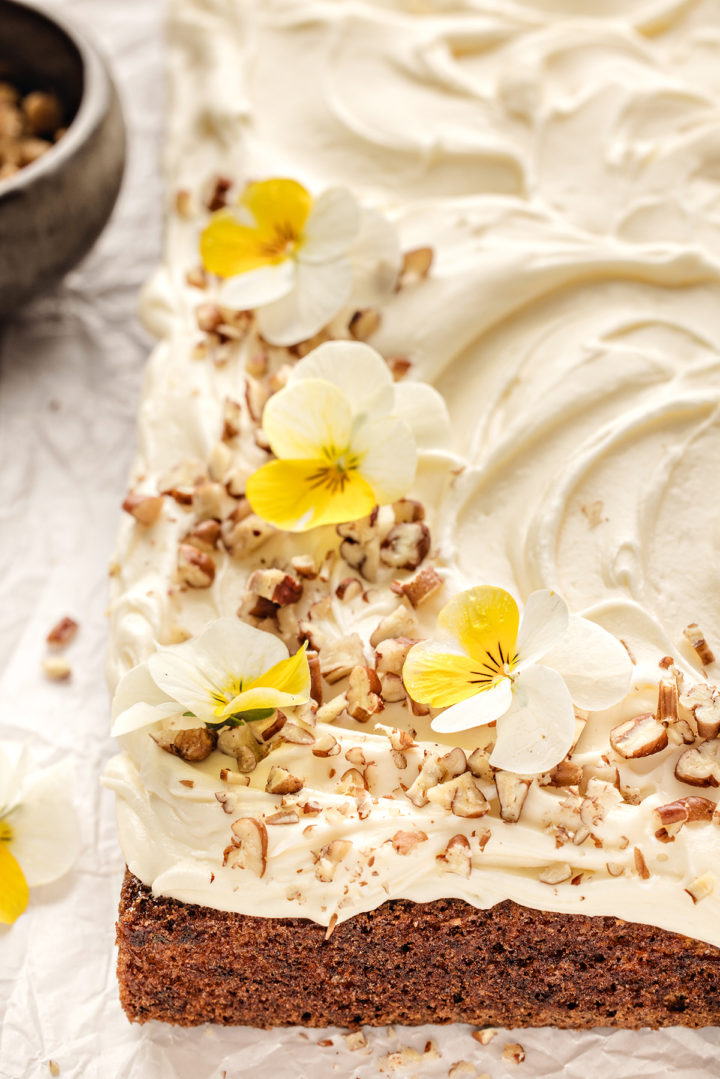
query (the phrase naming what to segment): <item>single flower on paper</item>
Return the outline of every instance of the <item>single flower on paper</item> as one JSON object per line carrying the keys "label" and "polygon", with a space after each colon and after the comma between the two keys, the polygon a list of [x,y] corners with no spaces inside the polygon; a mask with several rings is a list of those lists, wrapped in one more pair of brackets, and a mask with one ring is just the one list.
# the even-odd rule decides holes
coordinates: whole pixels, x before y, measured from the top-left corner
{"label": "single flower on paper", "polygon": [[407,494],[415,479],[419,450],[443,449],[449,440],[449,420],[444,403],[436,391],[424,383],[394,383],[384,359],[370,347],[358,342],[339,341],[322,344],[299,362],[290,375],[287,385],[267,401],[261,424],[277,459],[261,467],[248,480],[245,492],[254,512],[280,529],[302,532],[320,525],[344,523],[367,516],[376,505],[391,503]]}
{"label": "single flower on paper", "polygon": [[479,586],[457,594],[438,614],[438,639],[421,642],[409,650],[402,675],[411,698],[444,711],[433,719],[432,728],[443,733],[453,733],[497,721],[497,740],[489,762],[497,768],[526,774],[541,773],[553,767],[565,757],[573,743],[576,725],[573,705],[590,710],[606,709],[619,702],[630,689],[632,666],[626,650],[617,639],[590,620],[569,614],[566,603],[553,591],[541,590],[530,594],[521,619],[515,599],[501,587]]}
{"label": "single flower on paper", "polygon": [[11,924],[23,913],[29,902],[29,888],[50,883],[64,875],[71,867],[79,854],[79,827],[71,796],[73,782],[71,766],[65,761],[44,769],[33,769],[27,747],[21,743],[0,743],[0,923]]}
{"label": "single flower on paper", "polygon": [[316,335],[349,303],[358,308],[374,306],[390,296],[396,284],[401,261],[397,234],[391,223],[378,213],[361,207],[347,189],[331,188],[314,198],[299,182],[281,178],[248,184],[236,205],[216,212],[202,234],[200,246],[204,268],[224,279],[219,300],[224,306],[244,310],[256,309],[259,332],[273,345],[292,345]]}
{"label": "single flower on paper", "polygon": [[310,698],[310,673],[305,647],[290,657],[284,643],[274,636],[231,617],[215,620],[194,639],[160,649],[141,664],[131,670],[120,682],[113,703],[113,736],[117,737],[171,717],[189,716],[213,729],[267,718],[276,708],[299,706]]}

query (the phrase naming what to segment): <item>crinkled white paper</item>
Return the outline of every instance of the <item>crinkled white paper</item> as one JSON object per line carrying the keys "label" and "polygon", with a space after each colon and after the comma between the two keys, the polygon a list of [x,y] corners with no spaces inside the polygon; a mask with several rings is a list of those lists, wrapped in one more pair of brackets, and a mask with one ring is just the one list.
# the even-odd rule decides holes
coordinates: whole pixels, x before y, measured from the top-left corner
{"label": "crinkled white paper", "polygon": [[[109,228],[92,254],[55,294],[35,304],[2,331],[0,342],[0,738],[28,737],[39,764],[70,755],[75,761],[77,804],[81,814],[83,850],[75,870],[57,884],[34,890],[29,910],[10,930],[0,927],[0,1076],[4,1079],[45,1079],[50,1076],[114,1079],[236,1079],[282,1079],[378,1076],[388,1065],[386,1055],[410,1046],[422,1054],[429,1040],[438,1047],[391,1075],[434,1078],[447,1075],[458,1061],[469,1063],[454,1070],[459,1079],[488,1073],[492,1078],[534,1076],[700,1079],[719,1075],[720,1030],[647,1032],[501,1031],[486,1048],[471,1038],[471,1027],[366,1030],[368,1046],[351,1052],[341,1032],[205,1028],[181,1030],[154,1023],[131,1027],[119,1006],[115,977],[114,924],[123,866],[114,831],[112,800],[98,780],[113,747],[108,736],[108,702],[103,676],[107,571],[133,447],[136,406],[143,364],[150,344],[135,318],[137,292],[160,257],[162,191],[158,165],[162,127],[163,50],[161,4],[145,0],[66,0],[59,6],[98,38],[112,58],[131,136],[128,171],[122,196]],[[68,684],[46,682],[41,671],[47,631],[65,613],[80,621],[80,633],[67,653],[74,672]],[[521,1042],[527,1057],[520,1065],[503,1062],[502,1049],[509,1042]]]}

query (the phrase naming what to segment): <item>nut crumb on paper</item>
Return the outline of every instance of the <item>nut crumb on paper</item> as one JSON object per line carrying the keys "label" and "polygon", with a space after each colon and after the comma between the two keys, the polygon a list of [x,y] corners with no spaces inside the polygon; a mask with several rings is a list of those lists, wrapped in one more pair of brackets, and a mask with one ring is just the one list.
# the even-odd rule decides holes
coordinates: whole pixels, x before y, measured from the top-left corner
{"label": "nut crumb on paper", "polygon": [[517,1064],[522,1063],[525,1059],[526,1055],[524,1049],[520,1043],[506,1043],[503,1049],[503,1060]]}

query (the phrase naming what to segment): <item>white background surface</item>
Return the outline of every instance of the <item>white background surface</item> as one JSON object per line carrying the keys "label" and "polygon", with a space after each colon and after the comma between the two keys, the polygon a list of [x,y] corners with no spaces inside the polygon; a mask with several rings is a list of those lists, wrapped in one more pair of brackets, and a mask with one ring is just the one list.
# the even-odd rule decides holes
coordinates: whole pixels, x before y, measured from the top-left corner
{"label": "white background surface", "polygon": [[[567,1079],[631,1079],[642,1076],[683,1079],[720,1076],[720,1030],[627,1033],[501,1032],[486,1049],[471,1039],[469,1027],[368,1032],[369,1048],[350,1053],[340,1033],[206,1028],[182,1031],[156,1024],[129,1026],[119,1006],[114,973],[114,921],[123,866],[115,840],[112,802],[98,780],[112,747],[103,674],[107,570],[134,440],[134,418],[143,363],[151,344],[135,318],[137,292],[160,256],[162,204],[159,158],[162,123],[163,58],[160,3],[144,0],[63,0],[57,6],[85,26],[109,52],[122,95],[130,137],[129,163],[123,192],[112,222],[91,256],[55,293],[32,306],[0,331],[0,738],[29,738],[39,764],[70,754],[76,765],[76,800],[81,819],[83,851],[75,870],[58,884],[34,891],[28,912],[9,930],[0,928],[0,1078],[46,1079],[55,1060],[61,1077],[220,1079],[253,1074],[254,1079],[345,1076],[361,1079],[379,1074],[382,1054],[408,1044],[421,1050],[428,1038],[436,1038],[441,1057],[396,1074],[446,1077],[453,1062],[465,1059],[494,1078],[561,1075]],[[74,668],[71,683],[58,685],[45,682],[41,671],[45,634],[64,613],[80,621],[80,633],[67,654]],[[502,1063],[502,1048],[507,1041],[521,1041],[528,1056],[520,1066]]]}

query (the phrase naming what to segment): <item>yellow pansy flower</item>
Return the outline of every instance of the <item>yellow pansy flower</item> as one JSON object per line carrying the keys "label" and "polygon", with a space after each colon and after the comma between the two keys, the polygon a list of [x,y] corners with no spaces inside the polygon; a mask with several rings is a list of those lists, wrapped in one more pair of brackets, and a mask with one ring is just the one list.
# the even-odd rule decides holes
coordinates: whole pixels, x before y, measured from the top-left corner
{"label": "yellow pansy flower", "polygon": [[194,639],[160,649],[121,680],[113,702],[113,736],[117,737],[166,719],[189,713],[191,718],[215,727],[244,720],[249,721],[277,708],[292,707],[306,703],[310,696],[310,673],[305,647],[290,657],[284,643],[272,634],[256,629],[234,618],[221,618],[212,623]]}
{"label": "yellow pansy flower", "polygon": [[201,235],[200,250],[205,268],[223,279],[220,298],[223,305],[237,309],[258,311],[258,328],[265,339],[275,345],[291,345],[315,335],[348,305],[367,307],[381,303],[394,290],[400,266],[399,243],[393,226],[377,212],[362,208],[346,189],[330,188],[314,198],[298,181],[279,178],[248,184],[236,205],[216,212]]}
{"label": "yellow pansy flower", "polygon": [[11,924],[25,911],[29,900],[30,888],[52,882],[65,874],[76,860],[79,849],[79,832],[77,819],[71,798],[72,772],[66,761],[41,770],[33,770],[26,745],[17,743],[0,743],[0,923]]}
{"label": "yellow pansy flower", "polygon": [[403,680],[412,699],[444,710],[431,723],[437,732],[452,733],[497,721],[497,739],[489,762],[496,767],[521,773],[545,772],[563,759],[571,747],[575,732],[574,704],[584,709],[601,710],[618,703],[629,690],[633,668],[623,644],[597,624],[579,616],[571,616],[563,599],[557,593],[542,589],[530,594],[521,619],[515,598],[499,587],[479,586],[455,595],[438,615],[438,638],[418,643],[409,651],[403,670]]}
{"label": "yellow pansy flower", "polygon": [[247,480],[246,495],[255,513],[283,530],[298,531],[358,519],[369,514],[375,505],[393,502],[407,494],[415,478],[419,451],[445,447],[449,437],[449,421],[445,405],[435,390],[423,383],[394,383],[384,359],[370,347],[358,342],[327,342],[308,354],[292,371],[287,386],[272,397],[265,408],[261,424],[277,460],[264,465]]}

